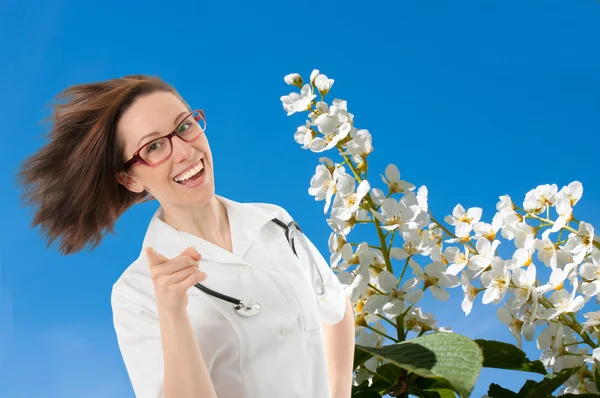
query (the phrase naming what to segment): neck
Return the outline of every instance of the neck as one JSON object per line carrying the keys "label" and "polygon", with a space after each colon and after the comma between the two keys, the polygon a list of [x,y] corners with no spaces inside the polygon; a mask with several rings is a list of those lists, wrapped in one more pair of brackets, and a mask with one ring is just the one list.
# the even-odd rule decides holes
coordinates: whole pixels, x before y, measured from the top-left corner
{"label": "neck", "polygon": [[211,199],[205,203],[189,208],[163,208],[163,215],[164,221],[180,231],[192,234],[210,242],[221,245],[230,239],[230,230],[226,207],[213,195]]}

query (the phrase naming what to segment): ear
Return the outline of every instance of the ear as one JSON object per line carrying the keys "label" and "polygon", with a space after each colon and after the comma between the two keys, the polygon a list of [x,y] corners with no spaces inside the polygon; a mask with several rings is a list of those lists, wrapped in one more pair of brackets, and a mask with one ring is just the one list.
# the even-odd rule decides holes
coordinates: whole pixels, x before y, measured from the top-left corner
{"label": "ear", "polygon": [[140,193],[144,191],[145,187],[139,182],[125,172],[121,171],[122,172],[117,173],[116,177],[117,181],[128,189],[132,192],[136,193]]}

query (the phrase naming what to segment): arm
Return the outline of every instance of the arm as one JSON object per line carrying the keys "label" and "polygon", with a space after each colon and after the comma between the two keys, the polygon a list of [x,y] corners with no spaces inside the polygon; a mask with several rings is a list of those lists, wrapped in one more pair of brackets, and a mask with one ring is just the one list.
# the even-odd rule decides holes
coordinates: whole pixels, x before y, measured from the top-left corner
{"label": "arm", "polygon": [[354,357],[355,331],[355,323],[352,305],[348,297],[346,297],[346,304],[344,316],[342,320],[336,324],[330,325],[323,323],[323,331],[328,371],[330,382],[330,386],[331,398],[348,398],[351,396],[353,365]]}
{"label": "arm", "polygon": [[188,313],[177,316],[164,317],[160,322],[161,336],[164,355],[164,392],[165,398],[175,397],[180,398],[208,398],[217,397],[214,387],[204,361],[198,344],[195,338]]}
{"label": "arm", "polygon": [[186,397],[203,398],[217,397],[203,361],[198,344],[195,340],[192,327],[188,316],[174,317],[158,317],[142,307],[137,301],[113,288],[112,296],[113,320],[119,346],[136,398],[182,398]]}

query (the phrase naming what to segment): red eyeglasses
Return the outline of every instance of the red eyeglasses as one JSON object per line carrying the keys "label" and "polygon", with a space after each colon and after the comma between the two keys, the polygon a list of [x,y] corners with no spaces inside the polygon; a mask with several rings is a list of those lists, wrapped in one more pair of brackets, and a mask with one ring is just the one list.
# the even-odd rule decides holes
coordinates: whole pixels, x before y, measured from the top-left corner
{"label": "red eyeglasses", "polygon": [[203,110],[195,110],[186,116],[172,132],[166,135],[155,139],[147,143],[138,149],[134,154],[131,159],[126,162],[123,167],[125,171],[138,162],[146,166],[156,166],[169,158],[173,151],[172,138],[175,135],[186,142],[192,142],[205,132],[206,126],[206,122]]}

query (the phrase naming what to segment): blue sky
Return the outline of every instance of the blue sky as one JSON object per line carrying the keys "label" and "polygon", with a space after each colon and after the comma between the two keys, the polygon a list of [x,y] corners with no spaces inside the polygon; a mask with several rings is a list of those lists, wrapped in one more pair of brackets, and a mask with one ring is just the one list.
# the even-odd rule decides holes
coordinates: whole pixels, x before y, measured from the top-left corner
{"label": "blue sky", "polygon": [[[0,199],[5,218],[0,251],[0,388],[5,397],[134,397],[113,332],[110,298],[111,285],[136,256],[155,202],[133,208],[116,223],[117,236],[108,235],[97,249],[61,257],[54,245],[48,248],[37,230],[31,229],[29,210],[21,207],[13,173],[21,162],[44,143],[42,121],[51,98],[66,86],[136,73],[159,75],[175,86],[191,105],[206,110],[214,159],[218,194],[240,201],[274,202],[286,208],[326,256],[329,230],[322,213],[322,202],[315,202],[306,192],[319,155],[301,150],[292,137],[303,116],[286,117],[278,97],[290,92],[282,76],[297,71],[307,78],[314,67],[336,80],[332,96],[346,100],[358,126],[372,132],[375,150],[369,161],[372,186],[383,187],[379,176],[390,161],[398,165],[405,180],[428,187],[430,208],[440,220],[457,204],[484,207],[484,219],[491,221],[499,195],[508,194],[519,204],[528,190],[546,182],[563,186],[576,179],[584,184],[584,195],[574,214],[600,227],[600,185],[597,168],[600,113],[600,56],[598,52],[600,5],[597,1],[409,2],[205,2],[113,2],[19,2],[12,0],[0,7],[0,74],[3,78],[0,99],[3,153],[1,179],[4,192]],[[477,304],[467,319],[460,310],[461,290],[455,289],[449,302],[441,305],[427,294],[422,307],[437,314],[440,323],[466,335],[514,342],[506,328],[496,319],[494,308]],[[516,389],[529,375],[485,370],[472,396],[482,396],[491,380]],[[525,347],[530,356],[537,358],[535,347]]]}

